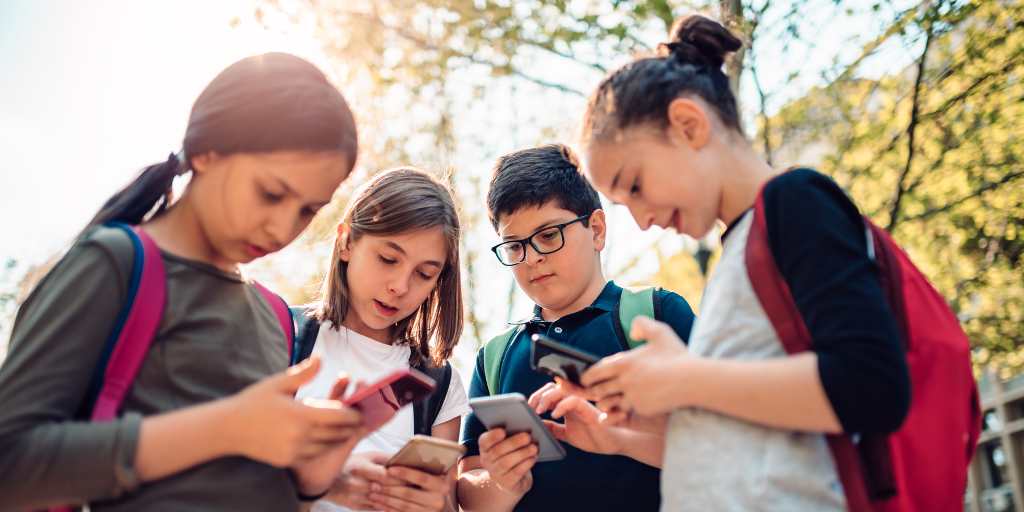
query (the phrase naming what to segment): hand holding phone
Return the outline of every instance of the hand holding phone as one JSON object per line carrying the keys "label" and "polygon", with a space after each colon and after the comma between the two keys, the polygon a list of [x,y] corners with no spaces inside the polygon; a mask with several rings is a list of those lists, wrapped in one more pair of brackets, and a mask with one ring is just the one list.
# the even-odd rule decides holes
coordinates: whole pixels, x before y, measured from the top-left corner
{"label": "hand holding phone", "polygon": [[594,355],[557,341],[542,334],[533,334],[531,338],[531,367],[535,370],[553,377],[559,377],[580,387],[580,377],[584,371],[601,359]]}
{"label": "hand holding phone", "polygon": [[533,441],[538,445],[538,462],[560,460],[566,456],[565,450],[544,425],[541,419],[529,406],[524,396],[518,393],[505,394],[471,399],[469,403],[476,417],[490,430],[498,428],[503,428],[509,438],[518,433],[528,432]]}

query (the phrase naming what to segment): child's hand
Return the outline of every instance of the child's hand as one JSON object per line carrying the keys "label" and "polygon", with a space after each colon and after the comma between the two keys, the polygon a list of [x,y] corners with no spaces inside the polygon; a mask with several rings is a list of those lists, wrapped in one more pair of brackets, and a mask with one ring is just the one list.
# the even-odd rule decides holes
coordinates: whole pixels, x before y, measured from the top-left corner
{"label": "child's hand", "polygon": [[545,425],[557,439],[567,442],[584,451],[603,454],[620,454],[623,448],[622,443],[621,429],[601,422],[602,412],[589,402],[577,395],[569,395],[560,384],[549,383],[531,395],[528,403],[539,414],[552,410],[551,416],[557,419],[564,418],[564,424],[544,419]]}
{"label": "child's hand", "polygon": [[225,420],[222,425],[224,435],[233,440],[234,453],[278,467],[286,467],[312,459],[359,435],[361,418],[359,413],[335,400],[315,400],[301,403],[294,400],[294,394],[300,387],[314,377],[320,368],[319,359],[314,357],[285,371],[271,376],[249,386],[237,394],[225,400]]}
{"label": "child's hand", "polygon": [[523,432],[508,437],[504,429],[498,428],[487,431],[481,435],[478,442],[480,450],[480,465],[489,473],[491,481],[506,493],[521,497],[532,487],[532,468],[536,462],[539,452],[537,444],[533,442],[529,432]]}
{"label": "child's hand", "polygon": [[657,416],[687,404],[688,388],[679,385],[680,379],[686,377],[685,365],[690,358],[685,345],[667,324],[645,317],[638,317],[633,322],[631,333],[634,338],[647,340],[643,346],[604,358],[586,371],[581,378],[582,384],[587,387],[587,394],[597,402],[597,407],[608,414],[608,421],[615,425],[627,420],[632,411],[647,416]]}
{"label": "child's hand", "polygon": [[[292,467],[300,492],[307,495],[318,495],[331,486],[339,476],[345,466],[351,452],[357,444],[366,434],[365,429],[358,428],[349,439],[326,450],[321,454],[310,459],[302,461]],[[339,400],[343,397],[349,383],[349,378],[345,376],[339,376],[327,397],[328,401]],[[303,402],[308,405],[314,405],[322,400],[306,398]]]}
{"label": "child's hand", "polygon": [[449,497],[452,489],[451,475],[434,475],[412,468],[395,466],[387,469],[388,476],[398,479],[400,483],[392,485],[374,482],[369,485],[371,490],[369,497],[374,507],[386,512],[398,511],[425,512],[451,510]]}
{"label": "child's hand", "polygon": [[384,463],[390,458],[387,454],[380,452],[364,452],[350,456],[341,475],[335,482],[325,499],[353,510],[364,510],[375,509],[376,505],[370,500],[371,485],[397,485],[402,483],[399,479],[388,476]]}

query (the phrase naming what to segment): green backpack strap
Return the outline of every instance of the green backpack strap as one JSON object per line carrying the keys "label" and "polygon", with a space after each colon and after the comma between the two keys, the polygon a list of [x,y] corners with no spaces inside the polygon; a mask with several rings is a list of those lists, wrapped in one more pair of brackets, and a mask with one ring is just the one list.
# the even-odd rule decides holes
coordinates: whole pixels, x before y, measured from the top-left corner
{"label": "green backpack strap", "polygon": [[656,304],[657,296],[655,287],[647,287],[634,290],[623,288],[619,303],[619,321],[629,349],[635,348],[643,344],[645,340],[636,340],[631,337],[630,333],[633,320],[639,316],[645,316],[656,319]]}
{"label": "green backpack strap", "polygon": [[517,325],[495,337],[485,344],[483,348],[484,356],[484,366],[485,374],[484,376],[490,396],[498,395],[501,364],[504,355],[516,334],[518,333],[520,326]]}

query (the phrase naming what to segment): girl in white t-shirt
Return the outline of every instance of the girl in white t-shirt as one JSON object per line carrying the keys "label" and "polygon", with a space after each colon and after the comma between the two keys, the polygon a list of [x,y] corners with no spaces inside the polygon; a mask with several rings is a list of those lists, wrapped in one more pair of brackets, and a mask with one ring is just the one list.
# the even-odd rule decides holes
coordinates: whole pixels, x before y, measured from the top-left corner
{"label": "girl in white t-shirt", "polygon": [[[399,168],[380,173],[358,190],[340,222],[328,273],[325,278],[319,304],[308,311],[321,325],[311,352],[322,360],[322,369],[317,378],[299,390],[297,398],[327,396],[338,373],[347,373],[353,381],[370,383],[400,368],[439,369],[451,376],[446,388],[440,384],[434,393],[446,393],[427,431],[433,436],[456,441],[462,415],[468,412],[468,399],[458,373],[445,368],[461,333],[463,316],[458,253],[460,229],[458,216],[449,188],[431,175],[413,168]],[[414,407],[404,407],[383,427],[369,434],[357,447],[329,493],[313,505],[313,511],[364,510],[454,510],[453,475],[436,476],[407,467],[384,468],[384,462],[414,435]]]}

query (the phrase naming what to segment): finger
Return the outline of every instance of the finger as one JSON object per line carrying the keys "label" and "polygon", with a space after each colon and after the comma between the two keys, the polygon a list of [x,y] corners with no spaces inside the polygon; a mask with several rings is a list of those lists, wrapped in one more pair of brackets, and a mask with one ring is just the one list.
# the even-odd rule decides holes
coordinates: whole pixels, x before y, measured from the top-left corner
{"label": "finger", "polygon": [[489,456],[496,460],[508,454],[521,449],[531,444],[532,440],[529,432],[524,432],[515,435],[493,446],[488,452]]}
{"label": "finger", "polygon": [[547,383],[532,394],[530,396],[527,402],[531,408],[536,408],[539,403],[542,396],[546,391],[550,389],[555,387],[555,383]]}
{"label": "finger", "polygon": [[494,466],[499,474],[506,474],[513,468],[517,466],[524,460],[535,459],[539,452],[539,448],[535,443],[505,455],[494,462]]}
{"label": "finger", "polygon": [[536,411],[539,415],[551,409],[566,397],[566,395],[562,390],[555,386],[551,386],[539,399],[539,402]]}
{"label": "finger", "polygon": [[389,476],[394,477],[415,485],[425,490],[439,492],[444,490],[448,487],[448,483],[444,476],[439,476],[411,468],[398,466],[388,467],[387,473]]}
{"label": "finger", "polygon": [[301,386],[308,382],[319,372],[320,366],[320,360],[318,356],[313,356],[300,363],[293,366],[284,371],[266,378],[265,382],[277,391],[291,395],[294,395]]}
{"label": "finger", "polygon": [[616,378],[603,381],[593,386],[588,389],[597,403],[612,396],[621,395],[622,392],[620,379]]}
{"label": "finger", "polygon": [[602,413],[599,419],[599,422],[604,425],[613,426],[618,426],[627,423],[629,418],[627,411],[620,409],[614,409],[616,410]]}
{"label": "finger", "polygon": [[662,344],[670,342],[673,337],[678,338],[668,324],[653,319],[645,316],[637,316],[631,324],[630,335],[633,339],[644,340],[649,343]]}
{"label": "finger", "polygon": [[372,486],[373,482],[386,485],[400,485],[403,481],[388,476],[384,466],[373,462],[366,462],[352,468],[351,473],[366,480],[370,481]]}
{"label": "finger", "polygon": [[555,377],[556,385],[567,395],[579,396],[585,398],[589,398],[586,389],[560,377]]}
{"label": "finger", "polygon": [[597,423],[600,412],[593,406],[581,398],[573,396],[561,401],[555,409],[551,412],[551,417],[558,419],[563,417],[568,414],[573,413],[580,419],[589,424]]}
{"label": "finger", "polygon": [[482,453],[490,450],[494,446],[506,438],[506,433],[504,429],[500,428],[492,429],[480,435],[478,442],[478,446]]}
{"label": "finger", "polygon": [[589,388],[600,382],[617,377],[621,371],[622,361],[630,352],[619,352],[619,353],[603,358],[585,371],[581,376],[581,384],[585,387]]}
{"label": "finger", "polygon": [[[443,497],[441,503],[436,503],[437,500],[432,497],[418,496],[414,498],[405,498],[384,493],[386,491],[382,490],[378,492],[371,491],[369,498],[374,505],[380,507],[385,510],[391,510],[405,512],[425,512],[432,509],[427,507],[432,505],[435,510],[443,505]],[[404,490],[415,492],[416,491],[406,487]],[[393,493],[400,489],[389,489]]]}
{"label": "finger", "polygon": [[352,427],[361,426],[362,422],[362,416],[358,410],[344,405],[340,401],[314,398],[307,398],[302,400],[303,413],[306,420],[316,425],[325,426],[347,426]]}
{"label": "finger", "polygon": [[624,396],[620,394],[614,395],[598,401],[595,405],[599,409],[604,412],[611,412],[620,409],[624,409]]}
{"label": "finger", "polygon": [[350,382],[350,378],[346,373],[342,372],[338,376],[328,395],[328,399],[335,400],[342,400]]}
{"label": "finger", "polygon": [[533,456],[522,461],[508,470],[505,474],[517,480],[520,480],[530,471],[537,461],[537,457]]}
{"label": "finger", "polygon": [[563,441],[567,441],[566,434],[566,427],[561,423],[556,422],[549,420],[542,420],[545,426],[552,435],[558,440]]}
{"label": "finger", "polygon": [[341,426],[317,425],[312,428],[307,435],[307,439],[311,441],[323,443],[333,443],[340,444],[348,442],[352,439],[361,437],[362,428],[355,426]]}

